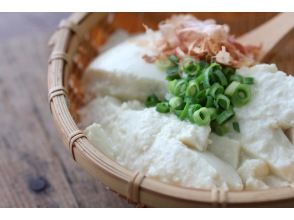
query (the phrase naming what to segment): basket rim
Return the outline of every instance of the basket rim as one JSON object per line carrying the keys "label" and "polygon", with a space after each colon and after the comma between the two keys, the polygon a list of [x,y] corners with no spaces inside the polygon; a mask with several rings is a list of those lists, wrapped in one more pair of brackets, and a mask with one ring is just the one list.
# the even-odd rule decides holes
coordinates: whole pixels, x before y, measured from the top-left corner
{"label": "basket rim", "polygon": [[[257,190],[251,191],[247,190],[239,191],[220,191],[214,189],[210,190],[182,187],[160,182],[149,177],[144,177],[137,186],[137,198],[130,198],[128,187],[133,184],[134,172],[128,170],[104,155],[90,143],[83,132],[79,130],[77,125],[69,112],[63,79],[71,55],[69,51],[72,44],[78,45],[80,39],[80,35],[74,33],[82,30],[84,23],[90,24],[98,23],[99,19],[104,16],[98,13],[74,13],[64,20],[69,25],[68,28],[62,28],[56,31],[50,41],[51,46],[53,46],[48,67],[48,81],[49,103],[51,112],[56,125],[64,141],[69,147],[75,160],[93,175],[99,179],[113,190],[137,203],[153,206],[154,202],[151,198],[160,198],[155,206],[160,206],[160,202],[173,200],[171,205],[179,206],[196,205],[200,205],[244,204],[270,202],[278,202],[282,200],[294,199],[294,187],[273,188],[262,190]],[[79,131],[77,136],[76,131]]]}

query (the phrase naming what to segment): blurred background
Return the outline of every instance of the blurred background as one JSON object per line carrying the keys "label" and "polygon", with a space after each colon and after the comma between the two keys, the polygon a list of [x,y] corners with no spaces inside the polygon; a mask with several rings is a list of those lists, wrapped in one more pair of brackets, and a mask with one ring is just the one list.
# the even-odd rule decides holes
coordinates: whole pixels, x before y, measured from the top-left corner
{"label": "blurred background", "polygon": [[[133,207],[86,173],[74,162],[63,145],[56,130],[50,114],[47,99],[47,62],[49,54],[49,49],[47,45],[50,36],[56,28],[60,20],[67,17],[69,13],[0,13],[0,142],[0,207]],[[216,19],[218,23],[226,23],[230,25],[232,33],[238,36],[252,29],[273,17],[277,13],[194,13],[199,19],[211,18]],[[294,38],[291,32],[291,37],[283,43],[268,61],[277,63],[280,69],[289,73],[294,73],[293,58]],[[144,19],[164,18],[169,15],[165,13],[140,13]],[[134,14],[128,13],[129,19],[119,23],[134,22],[133,26],[142,24],[133,19]],[[122,13],[116,13],[118,21]]]}

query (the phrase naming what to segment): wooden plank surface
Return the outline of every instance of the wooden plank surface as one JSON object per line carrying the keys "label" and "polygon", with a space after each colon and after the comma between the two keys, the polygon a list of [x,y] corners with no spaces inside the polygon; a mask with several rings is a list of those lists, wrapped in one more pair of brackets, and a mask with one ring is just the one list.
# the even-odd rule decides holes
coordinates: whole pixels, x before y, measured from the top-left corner
{"label": "wooden plank surface", "polygon": [[[55,13],[43,14],[20,13],[22,14],[0,14],[0,122],[1,126],[0,133],[0,207],[130,207],[127,202],[108,190],[104,186],[82,170],[70,157],[61,142],[52,121],[47,102],[47,62],[49,51],[47,43],[49,37],[60,19],[68,15]],[[48,181],[48,186],[44,191],[37,193],[30,190],[29,182],[41,176]],[[10,27],[21,27],[18,31]]]}
{"label": "wooden plank surface", "polygon": [[[1,127],[0,132],[0,207],[132,207],[127,202],[108,190],[100,183],[85,172],[73,161],[61,142],[52,121],[47,102],[47,60],[49,52],[47,45],[48,38],[60,20],[69,15],[65,13],[0,13],[0,123]],[[222,23],[229,23],[234,34],[239,35],[262,23],[274,15],[273,13],[247,14],[228,14],[211,13],[197,15],[201,18],[214,17]],[[282,70],[294,73],[293,58],[294,40],[293,36],[269,61],[275,61]],[[41,192],[37,193],[31,190],[29,186],[31,181],[40,177],[48,181],[48,186]],[[144,16],[157,19],[161,18],[162,14],[145,14]]]}

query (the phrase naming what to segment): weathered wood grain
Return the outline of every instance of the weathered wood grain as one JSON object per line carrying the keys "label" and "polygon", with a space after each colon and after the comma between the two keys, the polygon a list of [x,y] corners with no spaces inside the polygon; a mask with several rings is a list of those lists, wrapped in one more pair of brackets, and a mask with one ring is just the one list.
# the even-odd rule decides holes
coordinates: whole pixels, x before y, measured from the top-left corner
{"label": "weathered wood grain", "polygon": [[[7,34],[7,38],[2,38],[0,42],[0,126],[0,207],[128,207],[127,202],[106,189],[103,185],[95,180],[89,175],[80,169],[78,165],[73,161],[61,142],[52,121],[47,102],[47,64],[48,54],[47,41],[55,25],[35,29],[30,35],[31,29],[24,29],[20,32],[16,32],[18,36]],[[30,180],[37,177],[44,177],[50,184],[45,191],[38,193],[32,192],[28,186]],[[51,15],[29,14],[31,18],[42,17],[37,23],[46,26],[42,20],[50,19]],[[16,15],[27,18],[28,14]],[[25,25],[33,25],[28,21]]]}

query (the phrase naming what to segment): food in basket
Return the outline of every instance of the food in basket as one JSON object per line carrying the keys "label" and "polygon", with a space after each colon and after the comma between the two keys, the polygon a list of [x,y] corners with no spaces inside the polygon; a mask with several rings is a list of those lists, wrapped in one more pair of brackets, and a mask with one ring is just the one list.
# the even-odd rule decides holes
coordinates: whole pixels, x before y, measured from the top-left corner
{"label": "food in basket", "polygon": [[100,54],[90,65],[85,75],[84,81],[87,86],[89,97],[95,96],[80,110],[81,124],[90,142],[108,156],[128,169],[141,172],[148,176],[167,183],[188,187],[207,189],[218,187],[232,190],[259,189],[288,186],[294,182],[294,103],[291,91],[294,85],[294,79],[282,72],[273,64],[256,64],[260,46],[240,45],[230,34],[228,26],[216,24],[213,20],[200,21],[189,15],[178,15],[160,23],[158,31],[153,31],[146,27],[146,33],[132,36]]}

